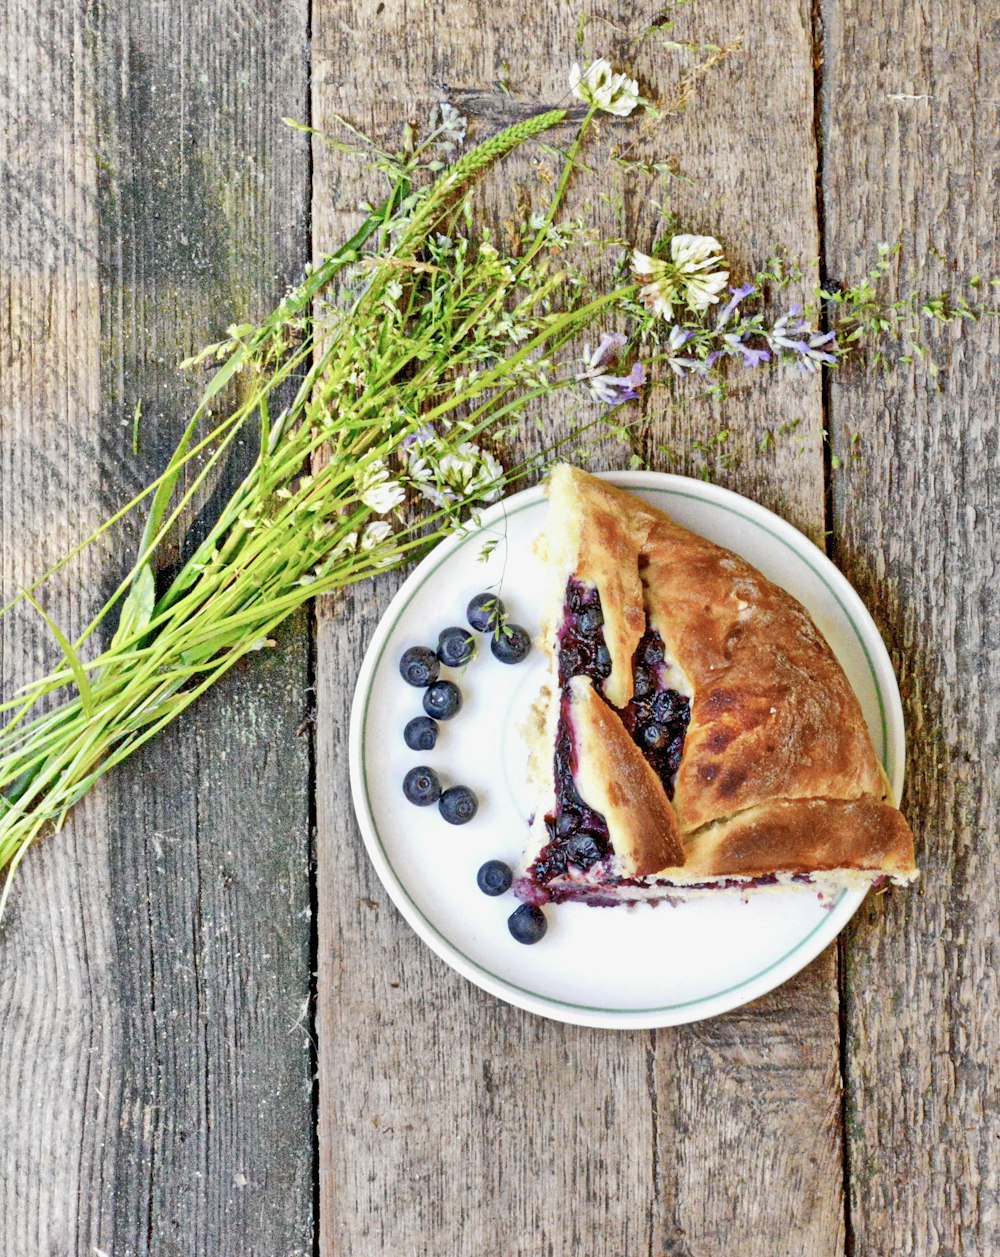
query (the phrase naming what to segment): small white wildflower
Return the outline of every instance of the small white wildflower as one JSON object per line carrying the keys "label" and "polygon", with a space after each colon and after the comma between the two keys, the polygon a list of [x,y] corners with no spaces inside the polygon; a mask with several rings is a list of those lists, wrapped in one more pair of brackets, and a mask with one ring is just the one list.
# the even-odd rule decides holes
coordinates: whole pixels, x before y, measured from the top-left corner
{"label": "small white wildflower", "polygon": [[675,305],[683,305],[695,313],[702,313],[711,305],[716,303],[729,278],[728,269],[713,269],[725,265],[720,243],[714,237],[680,234],[672,237],[670,244],[670,260],[652,257],[637,250],[633,250],[632,269],[640,284],[639,299],[654,313],[669,321],[673,319]]}
{"label": "small white wildflower", "polygon": [[362,470],[359,485],[359,494],[361,502],[370,509],[379,514],[385,514],[400,504],[405,497],[405,491],[400,483],[389,478],[389,471],[382,460],[375,460]]}
{"label": "small white wildflower", "polygon": [[629,116],[639,102],[639,83],[623,74],[614,72],[609,62],[601,57],[585,68],[574,62],[570,74],[570,85],[573,95],[586,103],[619,117]]}
{"label": "small white wildflower", "polygon": [[382,515],[386,514],[399,505],[405,499],[405,491],[399,481],[389,481],[372,487],[363,494],[360,501],[376,513]]}
{"label": "small white wildflower", "polygon": [[444,144],[463,144],[466,138],[467,120],[450,102],[443,101],[438,104],[438,113],[437,118],[432,120],[440,129],[444,137]]}
{"label": "small white wildflower", "polygon": [[[353,553],[358,544],[358,532],[351,532],[343,537],[330,551],[325,562],[326,567],[336,559],[347,554]],[[317,575],[321,574],[322,568],[316,568]]]}
{"label": "small white wildflower", "polygon": [[392,534],[392,530],[389,524],[381,519],[368,524],[361,538],[361,551],[371,551],[388,539]]}

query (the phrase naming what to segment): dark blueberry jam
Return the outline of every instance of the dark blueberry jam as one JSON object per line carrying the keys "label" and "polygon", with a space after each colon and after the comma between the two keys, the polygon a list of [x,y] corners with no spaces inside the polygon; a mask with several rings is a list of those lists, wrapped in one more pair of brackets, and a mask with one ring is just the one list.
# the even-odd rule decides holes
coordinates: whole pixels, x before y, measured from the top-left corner
{"label": "dark blueberry jam", "polygon": [[604,818],[580,799],[573,778],[576,765],[576,755],[568,719],[568,698],[563,694],[561,705],[554,761],[556,804],[555,813],[544,819],[551,839],[533,865],[533,875],[541,882],[565,874],[570,864],[585,871],[610,853],[609,832]]}
{"label": "dark blueberry jam", "polygon": [[[604,639],[600,592],[570,577],[566,588],[563,622],[558,634],[561,699],[554,760],[556,806],[544,820],[550,838],[530,870],[530,881],[539,887],[566,875],[570,868],[587,871],[613,853],[605,818],[582,801],[575,786],[576,752],[570,727],[568,687],[573,676],[590,676],[599,692],[611,671],[611,656]],[[662,684],[664,649],[659,634],[647,628],[633,656],[634,697],[620,714],[625,726],[671,797],[690,715],[690,700]],[[517,892],[524,899],[527,889]]]}
{"label": "dark blueberry jam", "polygon": [[609,676],[611,671],[611,656],[604,639],[603,628],[604,620],[599,593],[596,587],[588,588],[574,578],[570,578],[566,587],[564,619],[558,635],[559,645],[559,683],[564,689],[575,675],[587,675],[599,684]]}
{"label": "dark blueberry jam", "polygon": [[659,777],[669,798],[673,797],[675,777],[679,767],[690,716],[690,700],[673,689],[663,688],[660,674],[664,659],[664,646],[659,634],[654,630],[647,628],[633,655],[634,687],[633,698],[620,714],[623,723],[648,762]]}
{"label": "dark blueberry jam", "polygon": [[[515,894],[525,902],[547,903],[582,902],[592,906],[613,906],[623,902],[630,903],[636,901],[628,893],[631,888],[649,889],[649,883],[631,878],[609,877],[598,885],[568,882],[549,888],[537,887],[528,878],[515,885]],[[701,890],[738,889],[746,891],[778,884],[778,874],[764,874],[756,877],[727,877],[708,882],[676,884],[665,880],[652,883],[663,892],[662,898],[672,903],[682,903],[684,892]],[[793,879],[797,883],[812,885],[812,878],[806,874],[796,874]],[[672,889],[676,895],[669,895]]]}

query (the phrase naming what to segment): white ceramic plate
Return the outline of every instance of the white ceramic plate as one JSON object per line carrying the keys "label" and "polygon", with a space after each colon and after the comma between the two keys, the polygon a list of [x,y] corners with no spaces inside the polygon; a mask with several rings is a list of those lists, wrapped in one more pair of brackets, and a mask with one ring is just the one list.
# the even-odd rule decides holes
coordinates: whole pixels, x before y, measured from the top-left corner
{"label": "white ceramic plate", "polygon": [[[358,679],[351,720],[350,767],[356,813],[374,868],[405,919],[433,950],[465,977],[500,998],[538,1014],[575,1024],[614,1028],[656,1027],[709,1018],[758,997],[793,976],[833,940],[862,902],[863,892],[843,892],[832,907],[823,907],[812,892],[750,896],[721,893],[684,904],[606,909],[570,903],[547,908],[548,933],[538,945],[524,946],[511,939],[505,920],[518,904],[511,893],[488,899],[476,887],[476,871],[490,857],[517,865],[533,804],[525,783],[526,752],[518,732],[543,676],[542,658],[536,648],[519,666],[502,665],[486,646],[459,677],[465,705],[455,719],[443,723],[436,747],[431,752],[410,752],[401,735],[408,719],[422,713],[422,691],[402,682],[398,658],[412,644],[436,645],[438,631],[462,623],[468,599],[482,590],[500,590],[511,620],[536,633],[545,573],[529,549],[545,518],[546,504],[540,487],[510,497],[484,513],[479,531],[441,543],[407,579],[376,628]],[[815,546],[788,523],[744,497],[694,479],[649,472],[610,473],[606,478],[665,509],[686,526],[741,555],[805,605],[832,646],[855,690],[897,797],[901,793],[904,764],[904,718],[890,661],[873,621],[847,581]],[[480,811],[470,824],[452,827],[435,808],[417,808],[406,801],[400,787],[406,771],[421,762],[432,766],[445,784],[466,784],[479,794]],[[482,557],[485,542],[496,543],[487,560]]]}

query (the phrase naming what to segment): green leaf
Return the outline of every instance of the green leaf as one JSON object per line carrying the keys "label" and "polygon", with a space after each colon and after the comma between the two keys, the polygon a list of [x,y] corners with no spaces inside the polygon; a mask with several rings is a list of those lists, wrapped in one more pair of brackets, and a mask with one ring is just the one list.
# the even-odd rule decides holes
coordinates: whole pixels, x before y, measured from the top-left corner
{"label": "green leaf", "polygon": [[111,643],[112,652],[122,642],[142,631],[151,620],[155,602],[155,582],[150,565],[146,563],[140,569],[132,583],[127,596],[122,606],[119,624]]}
{"label": "green leaf", "polygon": [[24,590],[22,594],[43,618],[61,648],[77,684],[84,711],[88,718],[93,714],[94,707],[90,683],[80,658],[72,645],[55,623],[31,594]]}

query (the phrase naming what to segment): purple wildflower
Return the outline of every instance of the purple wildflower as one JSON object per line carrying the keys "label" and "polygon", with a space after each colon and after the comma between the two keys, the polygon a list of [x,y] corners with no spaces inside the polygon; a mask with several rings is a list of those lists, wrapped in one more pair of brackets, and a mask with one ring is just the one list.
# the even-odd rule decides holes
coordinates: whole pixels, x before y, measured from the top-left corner
{"label": "purple wildflower", "polygon": [[600,401],[610,405],[615,405],[638,398],[639,394],[638,390],[646,383],[646,372],[642,363],[636,362],[627,377],[618,377],[606,374],[591,376],[586,382],[592,394]]}
{"label": "purple wildflower", "polygon": [[626,344],[626,337],[621,333],[616,332],[611,333],[601,332],[600,340],[596,350],[591,352],[589,345],[584,345],[583,363],[587,370],[593,370],[603,366]]}
{"label": "purple wildflower", "polygon": [[638,391],[646,382],[646,373],[643,364],[636,362],[627,376],[616,376],[602,370],[627,342],[625,335],[617,333],[602,333],[597,348],[592,351],[589,345],[584,345],[583,363],[584,369],[574,379],[584,383],[595,398],[605,404],[613,406],[635,399],[640,395]]}
{"label": "purple wildflower", "polygon": [[435,439],[436,433],[432,424],[424,423],[402,438],[401,445],[406,451],[416,453],[419,448]]}
{"label": "purple wildflower", "polygon": [[704,364],[700,359],[673,356],[668,359],[668,364],[675,375],[682,376],[686,373],[692,373],[704,370]]}
{"label": "purple wildflower", "polygon": [[693,329],[686,329],[678,325],[674,325],[670,330],[668,338],[668,345],[671,350],[676,350],[682,347],[693,337],[694,333]]}
{"label": "purple wildflower", "polygon": [[756,367],[771,360],[771,353],[767,348],[755,349],[750,346],[742,339],[737,347],[743,357],[744,365],[750,368]]}
{"label": "purple wildflower", "polygon": [[716,324],[716,330],[723,328],[729,320],[742,300],[751,295],[755,294],[756,290],[754,285],[748,283],[735,288],[730,287],[731,299],[720,312]]}
{"label": "purple wildflower", "polygon": [[[835,364],[841,351],[836,342],[834,331],[822,332],[810,328],[807,322],[801,317],[802,309],[801,305],[793,305],[787,314],[777,320],[767,338],[772,347],[785,350],[797,356],[797,365],[803,369],[816,371],[824,364],[831,365]],[[829,347],[824,351],[823,346]]]}

